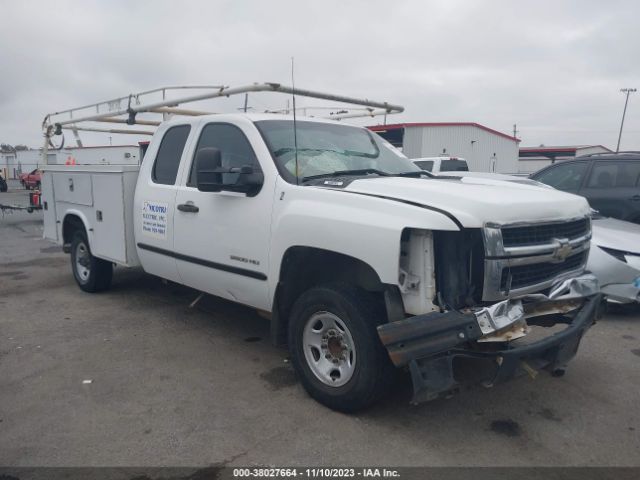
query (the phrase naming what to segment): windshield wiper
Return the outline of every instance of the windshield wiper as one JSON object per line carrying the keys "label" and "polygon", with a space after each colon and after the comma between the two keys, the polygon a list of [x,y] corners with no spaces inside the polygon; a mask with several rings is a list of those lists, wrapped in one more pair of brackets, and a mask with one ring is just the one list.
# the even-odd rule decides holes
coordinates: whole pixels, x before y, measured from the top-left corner
{"label": "windshield wiper", "polygon": [[423,175],[425,175],[431,178],[435,177],[435,175],[430,172],[421,170],[419,171],[411,171],[394,174],[393,176],[406,177],[419,177]]}
{"label": "windshield wiper", "polygon": [[346,170],[327,173],[309,176],[302,177],[302,181],[312,180],[316,179],[339,176],[353,176],[371,174],[387,177],[395,175],[382,171],[376,169],[368,168],[369,169]]}
{"label": "windshield wiper", "polygon": [[425,175],[431,178],[436,177],[432,173],[425,171],[412,171],[396,173],[391,173],[371,168],[366,169],[346,170],[303,177],[301,180],[304,181],[337,176],[352,176],[374,174],[384,177],[414,177],[418,178],[423,175]]}
{"label": "windshield wiper", "polygon": [[[335,153],[341,155],[346,156],[359,157],[374,158],[378,157],[376,153],[369,154],[369,153],[353,151],[351,150],[344,150],[342,151],[333,149],[311,148],[298,148],[297,151],[300,152],[316,152],[320,153],[327,152]],[[277,150],[273,153],[275,157],[279,157],[284,154],[292,152],[296,150],[294,147],[284,147]]]}

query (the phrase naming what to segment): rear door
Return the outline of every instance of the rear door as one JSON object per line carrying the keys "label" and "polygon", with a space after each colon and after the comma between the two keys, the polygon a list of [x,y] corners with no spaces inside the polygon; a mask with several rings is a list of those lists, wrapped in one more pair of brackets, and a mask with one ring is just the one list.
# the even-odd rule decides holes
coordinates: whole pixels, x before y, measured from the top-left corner
{"label": "rear door", "polygon": [[[181,283],[177,270],[174,248],[174,226],[176,186],[182,158],[190,135],[191,126],[187,124],[171,125],[165,132],[159,146],[147,152],[137,183],[134,204],[134,224],[137,253],[146,272]],[[155,135],[163,135],[160,131]]]}
{"label": "rear door", "polygon": [[640,223],[640,160],[603,160],[595,161],[587,181],[579,193],[587,198],[591,206],[606,216]]}

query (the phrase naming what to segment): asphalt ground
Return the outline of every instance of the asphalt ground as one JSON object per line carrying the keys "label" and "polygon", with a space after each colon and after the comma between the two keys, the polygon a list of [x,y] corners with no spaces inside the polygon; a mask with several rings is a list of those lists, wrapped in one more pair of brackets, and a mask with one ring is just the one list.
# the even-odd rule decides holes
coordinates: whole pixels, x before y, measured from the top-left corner
{"label": "asphalt ground", "polygon": [[[356,416],[335,413],[313,401],[300,386],[289,363],[287,351],[270,345],[268,322],[252,310],[208,295],[194,308],[188,308],[199,292],[146,275],[141,270],[116,268],[112,290],[101,294],[85,294],[74,283],[67,255],[42,238],[42,212],[0,215],[0,466],[192,466],[225,465],[568,466],[640,466],[640,311],[634,307],[611,311],[589,331],[578,354],[562,379],[540,374],[535,380],[525,377],[491,388],[467,387],[457,396],[417,406],[409,405],[410,385],[403,380],[384,403]],[[0,204],[26,204],[26,191],[13,189],[0,195]]]}

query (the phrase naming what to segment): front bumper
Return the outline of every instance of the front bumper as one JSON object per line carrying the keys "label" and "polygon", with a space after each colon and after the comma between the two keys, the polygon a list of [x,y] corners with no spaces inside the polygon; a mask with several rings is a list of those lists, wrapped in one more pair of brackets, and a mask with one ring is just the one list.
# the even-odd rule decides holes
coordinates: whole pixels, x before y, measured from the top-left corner
{"label": "front bumper", "polygon": [[[503,301],[489,307],[466,313],[456,311],[424,314],[379,326],[378,333],[393,363],[398,367],[409,366],[414,388],[414,404],[454,393],[459,387],[459,371],[462,363],[476,371],[471,378],[477,383],[491,386],[525,373],[535,376],[538,370],[545,369],[557,374],[563,373],[567,364],[575,355],[582,337],[598,316],[602,299],[594,277],[585,274],[581,278],[567,280],[546,295],[538,294]],[[513,341],[525,336],[531,326],[550,327],[565,323],[567,328],[532,343],[518,345]]]}

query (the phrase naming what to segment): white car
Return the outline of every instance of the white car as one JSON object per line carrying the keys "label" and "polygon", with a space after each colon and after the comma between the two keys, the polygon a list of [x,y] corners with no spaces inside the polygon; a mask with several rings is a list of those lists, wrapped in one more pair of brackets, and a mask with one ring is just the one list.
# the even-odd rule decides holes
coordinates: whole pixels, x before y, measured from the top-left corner
{"label": "white car", "polygon": [[616,219],[594,216],[592,223],[592,244],[588,261],[587,268],[597,276],[600,284],[601,291],[606,295],[608,300],[618,303],[627,303],[640,302],[640,225]]}

